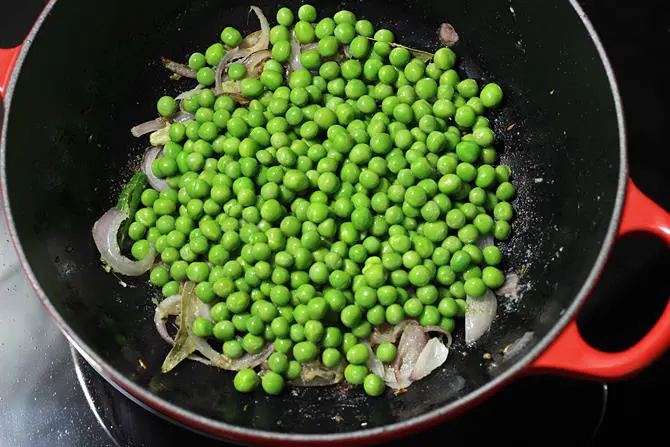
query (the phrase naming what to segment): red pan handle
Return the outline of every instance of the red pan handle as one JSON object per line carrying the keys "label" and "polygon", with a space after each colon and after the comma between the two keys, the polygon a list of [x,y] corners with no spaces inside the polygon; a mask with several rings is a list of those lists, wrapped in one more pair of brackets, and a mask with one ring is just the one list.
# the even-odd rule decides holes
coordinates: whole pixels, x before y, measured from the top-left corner
{"label": "red pan handle", "polygon": [[7,88],[15,63],[21,50],[21,45],[8,49],[4,49],[0,48],[0,99],[4,99],[5,92]]}
{"label": "red pan handle", "polygon": [[[652,329],[636,344],[625,351],[614,353],[602,352],[589,345],[580,334],[575,320],[571,321],[566,328],[541,356],[530,366],[531,371],[540,372],[552,372],[582,378],[592,378],[604,380],[621,379],[637,373],[649,365],[662,354],[670,345],[670,298],[663,313]],[[634,232],[646,232],[654,234],[662,238],[670,245],[670,215],[641,192],[629,178],[626,197],[618,237]]]}

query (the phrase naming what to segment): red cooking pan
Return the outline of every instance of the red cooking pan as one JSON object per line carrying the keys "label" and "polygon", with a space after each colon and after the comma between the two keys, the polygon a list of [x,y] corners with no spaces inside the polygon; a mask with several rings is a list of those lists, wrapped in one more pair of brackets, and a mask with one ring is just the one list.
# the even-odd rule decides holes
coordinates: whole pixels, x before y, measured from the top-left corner
{"label": "red cooking pan", "polygon": [[[226,24],[248,33],[259,27],[248,18],[249,1],[51,1],[20,48],[0,50],[0,91],[3,101],[0,170],[3,208],[21,263],[36,293],[70,341],[100,374],[131,398],[171,420],[198,431],[237,442],[269,444],[323,444],[379,442],[427,427],[464,411],[520,375],[544,372],[604,380],[620,379],[640,371],[662,354],[670,343],[670,304],[647,335],[625,352],[603,353],[583,341],[574,318],[595,284],[615,240],[631,232],[649,232],[670,243],[670,216],[638,190],[627,174],[625,129],[620,98],[610,64],[588,19],[575,1],[562,2],[467,0],[440,2],[431,0],[318,2],[322,17],[344,7],[394,31],[399,41],[416,48],[436,49],[438,24],[450,21],[462,37],[454,49],[459,56],[459,69],[470,77],[502,85],[506,95],[505,105],[491,115],[503,164],[511,165],[518,188],[512,238],[502,244],[507,260],[506,269],[520,274],[520,299],[501,299],[500,310],[490,331],[473,347],[465,348],[462,329],[455,331],[452,353],[443,368],[411,386],[405,393],[369,398],[357,387],[297,388],[271,398],[259,391],[245,396],[234,391],[230,374],[192,361],[165,375],[159,369],[168,349],[153,326],[153,289],[143,277],[127,280],[124,288],[114,276],[103,272],[91,235],[92,224],[111,206],[146,148],[129,134],[130,127],[155,115],[155,99],[163,93],[176,94],[184,86],[169,80],[160,64],[160,56],[183,61],[193,50],[205,48]],[[254,2],[272,18],[278,5],[269,1]],[[289,1],[281,4],[297,10],[298,2]]]}

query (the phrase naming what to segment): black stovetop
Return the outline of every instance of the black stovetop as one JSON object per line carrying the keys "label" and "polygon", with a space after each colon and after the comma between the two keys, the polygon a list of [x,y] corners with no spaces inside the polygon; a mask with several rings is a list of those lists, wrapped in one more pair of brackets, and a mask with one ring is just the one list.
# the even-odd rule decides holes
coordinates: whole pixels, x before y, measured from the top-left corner
{"label": "black stovetop", "polygon": [[[160,419],[121,395],[92,370],[68,345],[29,288],[9,244],[4,221],[0,218],[0,356],[3,362],[0,380],[0,446],[160,446],[182,445],[186,442],[198,442],[198,446],[220,445]],[[410,442],[434,441],[434,437],[451,442],[460,439],[475,445],[504,440],[520,445],[609,445],[612,440],[632,437],[641,445],[664,439],[670,358],[669,353],[641,375],[620,383],[605,384],[550,377],[521,378],[467,414],[413,437]],[[665,147],[669,121],[670,90],[663,88],[670,76],[670,65],[656,62],[670,52],[670,30],[661,0],[616,1],[581,0],[607,50],[619,82],[627,120],[631,175],[642,190],[664,207],[670,210],[670,196],[664,191],[666,166],[670,165],[670,152]],[[580,328],[589,342],[602,349],[617,350],[628,347],[648,329],[667,302],[670,287],[664,277],[670,269],[670,254],[663,242],[646,236],[634,236],[618,242],[601,281],[580,317]],[[45,0],[0,1],[0,47],[11,47],[22,40]]]}

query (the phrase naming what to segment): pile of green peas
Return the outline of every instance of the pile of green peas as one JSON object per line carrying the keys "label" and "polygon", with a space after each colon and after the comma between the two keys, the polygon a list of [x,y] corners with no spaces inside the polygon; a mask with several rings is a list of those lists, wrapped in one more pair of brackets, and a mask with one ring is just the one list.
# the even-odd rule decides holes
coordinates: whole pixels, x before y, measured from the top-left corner
{"label": "pile of green peas", "polygon": [[[394,45],[393,31],[374,28],[372,23],[344,10],[318,21],[315,7],[305,4],[294,14],[288,7],[279,9],[270,35],[272,57],[257,80],[246,76],[244,64],[230,64],[227,75],[240,82],[241,93],[251,100],[246,107],[238,106],[230,96],[213,94],[214,69],[227,50],[241,43],[242,34],[233,27],[224,28],[220,40],[202,53],[193,53],[188,62],[205,88],[180,104],[184,110],[194,113],[194,120],[169,126],[169,141],[151,167],[156,176],[167,179],[170,188],[160,192],[147,188],[141,195],[141,206],[128,230],[134,258],[143,259],[153,244],[162,261],[150,272],[150,280],[166,296],[178,294],[183,281],[194,281],[198,298],[211,306],[210,318],[196,318],[192,329],[196,335],[221,341],[223,354],[233,359],[260,352],[269,341],[275,348],[262,377],[250,369],[237,372],[233,383],[240,392],[250,392],[260,385],[268,394],[280,394],[287,380],[298,378],[303,364],[319,360],[328,369],[346,364],[343,375],[349,384],[362,385],[367,394],[378,397],[385,389],[383,379],[367,370],[370,351],[363,342],[376,326],[415,319],[422,325],[439,325],[450,332],[464,315],[466,295],[476,298],[504,284],[501,250],[493,244],[480,249],[476,242],[486,234],[503,241],[509,237],[515,188],[510,181],[510,167],[496,164],[495,135],[485,114],[502,102],[502,89],[493,82],[481,88],[475,79],[463,79],[455,69],[456,55],[450,48],[440,48],[426,64],[407,48]],[[301,44],[318,43],[299,55],[303,66],[286,77],[284,64],[289,59],[291,30]],[[180,108],[173,97],[163,96],[156,105],[160,115],[170,119]],[[373,354],[386,363],[394,361],[397,347],[390,343],[381,343]],[[339,63],[332,59],[346,44],[351,58]]]}

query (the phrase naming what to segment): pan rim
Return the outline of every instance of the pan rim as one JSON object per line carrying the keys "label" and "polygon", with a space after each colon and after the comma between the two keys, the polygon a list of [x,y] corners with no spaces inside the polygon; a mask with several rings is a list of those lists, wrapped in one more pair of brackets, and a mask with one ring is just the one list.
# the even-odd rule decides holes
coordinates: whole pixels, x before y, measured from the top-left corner
{"label": "pan rim", "polygon": [[[360,441],[404,435],[435,424],[458,412],[458,410],[472,406],[508,382],[529,366],[557,337],[575,316],[579,308],[585,301],[603,269],[613,244],[620,221],[627,187],[628,170],[626,152],[626,135],[622,101],[613,70],[601,41],[587,16],[576,0],[570,0],[570,4],[586,29],[597,51],[608,79],[617,117],[619,145],[619,169],[615,201],[607,232],[595,261],[585,281],[571,303],[546,335],[528,352],[506,371],[461,398],[441,407],[410,419],[379,427],[342,433],[320,434],[286,433],[241,427],[200,415],[170,402],[154,394],[128,379],[87,346],[70,327],[54,307],[38,282],[19,243],[18,233],[12,217],[5,175],[0,175],[0,186],[3,212],[7,221],[11,240],[16,250],[21,266],[37,296],[67,339],[98,373],[133,401],[161,416],[199,432],[241,442],[252,442],[284,441],[294,443],[340,443],[346,441]],[[10,78],[3,104],[3,118],[0,142],[0,174],[6,172],[6,139],[12,99],[21,68],[30,49],[32,42],[57,0],[50,0],[38,18],[23,44]]]}

